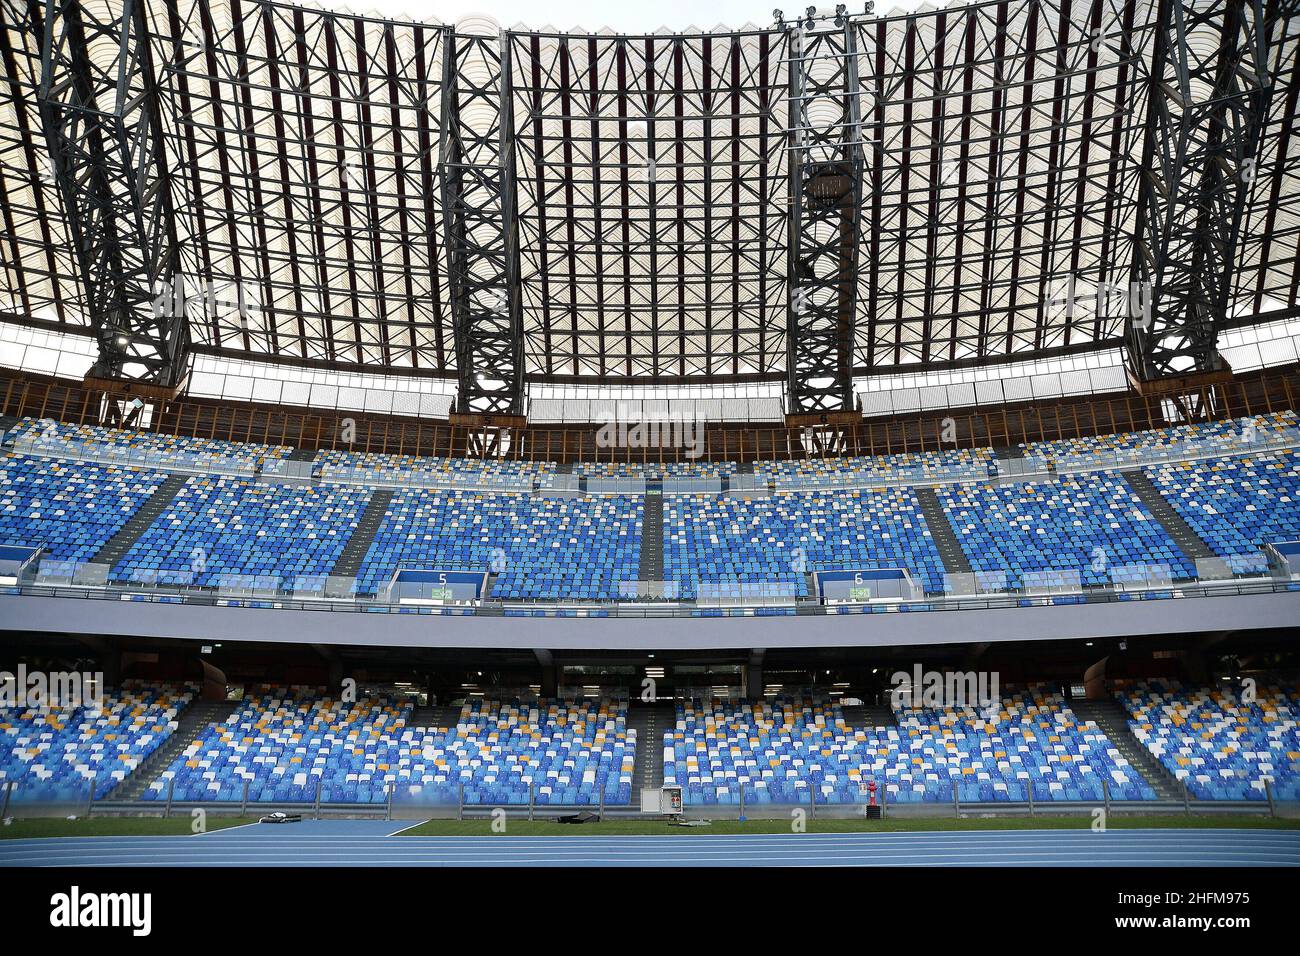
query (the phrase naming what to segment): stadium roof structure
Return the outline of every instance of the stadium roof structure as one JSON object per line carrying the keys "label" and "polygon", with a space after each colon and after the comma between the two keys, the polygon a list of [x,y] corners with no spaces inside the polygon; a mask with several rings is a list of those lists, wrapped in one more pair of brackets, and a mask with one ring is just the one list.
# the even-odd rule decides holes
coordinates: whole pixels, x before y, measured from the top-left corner
{"label": "stadium roof structure", "polygon": [[[254,0],[82,0],[81,41],[91,62],[112,89],[123,7],[138,34],[132,66],[158,109],[147,135],[131,142],[140,172],[145,258],[206,293],[185,301],[190,348],[232,356],[450,376],[481,361],[528,381],[697,383],[787,380],[799,323],[790,292],[806,275],[809,234],[840,227],[849,240],[821,251],[854,256],[828,288],[842,314],[828,333],[840,373],[866,375],[1113,347],[1126,336],[1125,310],[1106,307],[1107,291],[1130,285],[1161,195],[1152,192],[1153,60],[1169,55],[1168,19],[1198,5],[1142,0],[995,0],[899,15],[838,17],[819,64],[816,31],[794,22],[730,31],[623,36],[405,23]],[[42,37],[64,4],[5,0],[0,49],[7,81],[0,89],[1,313],[10,320],[88,331],[93,304],[60,176],[76,187],[76,168],[52,166],[46,148],[60,79],[42,86]],[[1227,322],[1294,315],[1300,305],[1300,36],[1286,1],[1266,3],[1268,91],[1252,174],[1244,179],[1239,230],[1229,243]],[[806,169],[821,147],[853,182],[834,198],[841,222],[800,224],[797,210],[812,208]],[[1190,48],[1215,70],[1216,43],[1187,30]],[[1203,0],[1228,17],[1253,5],[1242,0]],[[118,113],[136,103],[132,82],[119,83]],[[493,313],[471,302],[486,292],[505,297]]]}

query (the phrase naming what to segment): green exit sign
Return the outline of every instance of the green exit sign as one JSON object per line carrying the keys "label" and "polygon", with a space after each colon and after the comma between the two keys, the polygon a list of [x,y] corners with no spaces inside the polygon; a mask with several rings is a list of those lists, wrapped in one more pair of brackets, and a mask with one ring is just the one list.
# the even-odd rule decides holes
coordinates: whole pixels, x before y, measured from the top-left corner
{"label": "green exit sign", "polygon": [[872,596],[871,588],[866,586],[852,586],[849,591],[849,601],[862,602],[870,601]]}

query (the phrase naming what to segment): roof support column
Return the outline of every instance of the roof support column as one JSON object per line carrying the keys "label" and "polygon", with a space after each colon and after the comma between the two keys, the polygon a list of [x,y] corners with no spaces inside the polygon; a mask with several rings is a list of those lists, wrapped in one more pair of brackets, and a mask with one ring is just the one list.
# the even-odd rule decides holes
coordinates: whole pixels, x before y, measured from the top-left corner
{"label": "roof support column", "polygon": [[459,388],[455,412],[481,420],[490,415],[493,423],[510,424],[524,415],[523,345],[516,202],[510,42],[505,31],[492,37],[447,31],[444,64],[440,165],[444,225]]}
{"label": "roof support column", "polygon": [[[1147,118],[1139,194],[1139,217],[1126,320],[1126,340],[1130,380],[1143,394],[1187,395],[1232,375],[1217,349],[1217,338],[1231,304],[1240,225],[1255,168],[1269,97],[1265,0],[1160,0],[1147,91]],[[1282,6],[1295,7],[1293,0],[1271,4],[1270,17]],[[1187,409],[1188,418],[1210,411]]]}
{"label": "roof support column", "polygon": [[855,415],[852,388],[853,346],[857,296],[862,184],[865,163],[861,135],[860,85],[858,78],[857,24],[840,12],[833,21],[813,16],[790,26],[789,103],[790,154],[787,346],[787,422],[792,425],[833,424],[832,413]]}
{"label": "roof support column", "polygon": [[99,342],[99,356],[87,378],[110,389],[123,382],[151,386],[160,398],[180,390],[186,377],[189,340],[182,290],[176,289],[178,250],[159,111],[158,89],[144,0],[82,6],[81,0],[29,0],[29,23],[40,46],[42,70],[38,101],[42,124],[73,241],[87,316]]}

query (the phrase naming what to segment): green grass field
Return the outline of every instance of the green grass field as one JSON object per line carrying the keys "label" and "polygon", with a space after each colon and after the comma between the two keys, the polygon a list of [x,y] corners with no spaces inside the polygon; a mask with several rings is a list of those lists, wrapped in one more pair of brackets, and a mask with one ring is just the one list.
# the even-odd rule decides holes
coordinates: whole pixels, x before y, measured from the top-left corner
{"label": "green grass field", "polygon": [[[661,821],[615,819],[582,825],[566,825],[553,822],[508,819],[505,834],[513,836],[550,835],[584,836],[754,834],[791,832],[791,823],[783,820],[717,821],[706,827],[684,827]],[[908,818],[879,821],[853,820],[807,820],[806,830],[814,833],[907,832],[976,830],[1087,829],[1091,824],[1090,816],[1039,817],[1015,817],[957,819],[953,818]],[[1300,829],[1300,820],[1240,815],[1206,816],[1112,816],[1107,827],[1114,829],[1154,828],[1259,828]],[[493,833],[490,819],[463,820],[431,820],[401,832],[402,836],[489,835]]]}
{"label": "green grass field", "polygon": [[[23,839],[57,837],[193,835],[193,824],[188,814],[174,816],[168,819],[143,817],[100,817],[71,820],[60,818],[43,818],[14,820],[8,825],[0,825],[0,839]],[[206,828],[210,831],[256,822],[256,817],[222,817],[207,815]]]}

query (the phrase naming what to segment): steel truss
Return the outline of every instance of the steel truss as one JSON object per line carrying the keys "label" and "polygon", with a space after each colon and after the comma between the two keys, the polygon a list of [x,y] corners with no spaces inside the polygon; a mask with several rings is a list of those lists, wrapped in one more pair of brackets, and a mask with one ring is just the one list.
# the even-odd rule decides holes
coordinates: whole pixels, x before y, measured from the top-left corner
{"label": "steel truss", "polygon": [[178,386],[186,371],[189,335],[183,309],[175,309],[178,250],[159,111],[158,89],[144,0],[85,6],[78,0],[29,0],[30,24],[41,50],[41,77],[38,99],[40,116],[76,254],[88,318],[99,343],[99,357],[90,373],[98,378],[143,381],[166,387]]}
{"label": "steel truss", "polygon": [[1139,213],[1143,220],[1135,250],[1127,338],[1130,373],[1139,382],[1219,371],[1224,367],[1216,345],[1234,290],[1234,274],[1240,225],[1250,186],[1256,174],[1261,131],[1267,115],[1270,87],[1264,0],[1160,0],[1152,64],[1148,79],[1147,124]]}
{"label": "steel truss", "polygon": [[785,147],[786,35],[773,30],[698,36],[586,37],[513,32],[520,230],[527,366],[530,377],[591,376],[662,381],[780,374],[784,338],[787,151]]}
{"label": "steel truss", "polygon": [[856,24],[840,16],[835,22],[815,21],[791,28],[789,84],[790,183],[787,350],[787,413],[792,414],[853,410],[852,388],[854,323],[857,306],[860,217],[864,168]]}
{"label": "steel truss", "polygon": [[515,196],[510,45],[505,33],[498,36],[448,35],[444,67],[440,176],[448,268],[447,279],[452,309],[459,389],[457,403],[458,412],[520,415],[523,411],[523,345]]}
{"label": "steel truss", "polygon": [[[855,316],[826,331],[826,370],[840,374],[840,334],[851,331],[853,375],[886,375],[1118,347],[1127,339],[1122,294],[1133,277],[1136,239],[1148,239],[1150,203],[1175,223],[1144,169],[1157,168],[1155,149],[1144,160],[1150,77],[1159,12],[1149,0],[988,0],[855,21],[863,156]],[[442,189],[443,89],[449,28],[307,9],[277,0],[146,0],[181,270],[204,307],[186,310],[195,352],[336,368],[453,377],[476,369],[473,359],[458,369]],[[797,150],[787,148],[793,30],[780,26],[729,32],[635,36],[510,32],[507,136],[518,217],[496,230],[516,229],[525,376],[552,384],[736,384],[788,378],[791,258],[792,182],[804,188]],[[79,179],[78,206],[67,205],[48,166],[40,112],[41,36],[26,0],[0,0],[0,319],[82,332],[119,303],[83,285],[82,250],[127,249],[126,234],[108,231],[102,180]],[[1218,263],[1235,260],[1226,319],[1236,325],[1300,314],[1300,144],[1295,0],[1264,1],[1272,97],[1234,254],[1215,249]],[[458,97],[496,109],[501,53],[488,41],[486,98]],[[461,49],[450,71],[467,91],[470,57]],[[93,212],[90,247],[71,228]],[[93,42],[117,53],[121,37],[93,33]],[[821,286],[839,265],[827,248]],[[1197,26],[1217,50],[1220,33]],[[413,395],[404,413],[422,413]]]}

